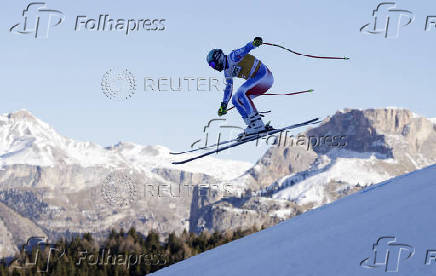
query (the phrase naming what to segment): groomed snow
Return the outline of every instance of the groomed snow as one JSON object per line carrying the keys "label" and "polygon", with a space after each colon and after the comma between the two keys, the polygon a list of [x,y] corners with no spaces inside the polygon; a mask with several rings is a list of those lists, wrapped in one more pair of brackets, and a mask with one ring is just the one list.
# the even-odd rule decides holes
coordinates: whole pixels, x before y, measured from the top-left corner
{"label": "groomed snow", "polygon": [[[436,165],[428,167],[369,187],[355,194],[351,195],[267,229],[209,251],[158,271],[152,275],[160,276],[175,275],[179,276],[264,275],[286,276],[291,275],[342,275],[346,276],[355,275],[414,275],[418,276],[436,275],[436,263],[434,259],[429,266],[425,264],[427,250],[436,249],[436,218],[434,214],[436,207]],[[373,246],[381,236],[393,236],[397,239],[396,243],[411,245],[415,251],[414,255],[407,260],[407,251],[402,253],[397,273],[385,272],[386,267],[366,268],[360,265],[363,260],[373,256]],[[391,263],[395,258],[395,245],[391,251]],[[379,254],[387,252],[381,248]]]}

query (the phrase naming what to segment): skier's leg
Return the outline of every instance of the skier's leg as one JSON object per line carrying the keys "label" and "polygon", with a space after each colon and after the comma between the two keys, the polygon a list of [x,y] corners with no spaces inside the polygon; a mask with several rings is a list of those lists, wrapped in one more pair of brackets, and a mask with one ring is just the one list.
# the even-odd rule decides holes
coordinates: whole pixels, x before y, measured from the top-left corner
{"label": "skier's leg", "polygon": [[246,95],[247,90],[255,85],[255,82],[251,79],[249,79],[241,86],[233,96],[232,98],[232,102],[233,104],[237,109],[239,113],[244,121],[244,122],[248,127],[250,124],[251,120],[249,117],[249,113],[247,113],[247,107],[251,106],[250,105],[250,100]]}
{"label": "skier's leg", "polygon": [[251,98],[253,98],[264,93],[271,87],[273,82],[273,78],[271,73],[266,67],[262,66],[259,70],[255,77],[247,80],[238,90],[235,94],[233,98],[233,104],[237,107],[239,112],[247,125],[247,129],[245,130],[245,134],[250,134],[262,131],[264,131],[266,128],[262,121],[261,117],[258,113]]}
{"label": "skier's leg", "polygon": [[239,89],[238,88],[238,92],[233,95],[232,99],[232,103],[236,108],[243,119],[248,117],[248,115],[245,110],[244,105],[244,104],[240,98],[239,91]]}
{"label": "skier's leg", "polygon": [[255,106],[252,100],[256,97],[265,93],[272,87],[274,80],[272,73],[270,72],[268,68],[266,68],[266,72],[263,76],[259,81],[257,81],[255,86],[248,90],[245,94],[246,94],[251,106],[252,110],[249,114],[253,111],[257,111],[256,110]]}
{"label": "skier's leg", "polygon": [[[255,107],[250,98],[251,96],[247,93],[258,85],[262,83],[263,78],[266,76],[269,71],[264,65],[259,70],[254,78],[251,78],[244,82],[241,86],[233,96],[232,100],[233,106],[234,104],[243,118],[248,118],[249,114],[256,110]],[[259,91],[263,93],[268,90],[263,89],[259,89],[259,88],[251,92],[255,92],[259,93]],[[261,86],[264,87],[265,85]]]}

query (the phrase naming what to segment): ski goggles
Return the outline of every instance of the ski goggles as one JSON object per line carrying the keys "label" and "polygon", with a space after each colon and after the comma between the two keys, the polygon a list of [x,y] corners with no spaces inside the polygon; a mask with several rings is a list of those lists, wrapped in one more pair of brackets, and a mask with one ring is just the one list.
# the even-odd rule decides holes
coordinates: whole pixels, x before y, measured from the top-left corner
{"label": "ski goggles", "polygon": [[215,69],[216,65],[215,61],[211,61],[210,63],[209,61],[209,66]]}

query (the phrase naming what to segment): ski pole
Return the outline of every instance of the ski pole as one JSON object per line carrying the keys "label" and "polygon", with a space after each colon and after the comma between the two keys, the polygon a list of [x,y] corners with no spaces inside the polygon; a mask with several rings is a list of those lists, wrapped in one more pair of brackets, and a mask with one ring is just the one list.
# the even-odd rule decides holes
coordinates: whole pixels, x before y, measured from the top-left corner
{"label": "ski pole", "polygon": [[[258,96],[271,95],[275,96],[290,95],[295,95],[299,94],[312,92],[315,90],[311,89],[308,89],[310,90],[298,91],[300,92],[283,93],[271,93],[261,94]],[[233,109],[234,109],[235,106],[232,106],[226,110],[229,111]]]}
{"label": "ski pole", "polygon": [[318,56],[306,54],[299,53],[292,50],[284,47],[280,45],[271,43],[264,42],[263,44],[267,45],[272,46],[278,47],[288,51],[296,55],[308,57],[312,58],[325,59],[332,59],[345,60],[349,60],[349,58],[347,57],[330,57]]}
{"label": "ski pole", "polygon": [[298,92],[284,93],[272,93],[260,94],[263,95],[276,95],[274,96],[279,95],[295,95],[305,93],[311,92],[315,91],[312,89],[307,90]]}

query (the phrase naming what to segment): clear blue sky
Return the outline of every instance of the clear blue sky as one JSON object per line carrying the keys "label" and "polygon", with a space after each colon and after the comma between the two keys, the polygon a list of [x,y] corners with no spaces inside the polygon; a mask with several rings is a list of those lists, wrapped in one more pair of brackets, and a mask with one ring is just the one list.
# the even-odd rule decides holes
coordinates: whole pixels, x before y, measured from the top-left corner
{"label": "clear blue sky", "polygon": [[[0,64],[1,86],[0,113],[9,112],[24,108],[50,124],[62,134],[75,139],[92,141],[107,146],[124,140],[146,145],[160,144],[175,150],[188,148],[193,141],[202,137],[202,127],[209,119],[214,118],[222,96],[222,92],[162,92],[153,94],[143,91],[143,76],[221,77],[220,73],[211,70],[204,61],[209,48],[221,48],[226,52],[241,46],[256,36],[262,36],[265,41],[282,44],[297,51],[320,55],[335,55],[352,57],[349,62],[317,60],[295,56],[279,49],[265,46],[255,50],[254,54],[272,70],[275,80],[272,92],[315,89],[317,94],[286,97],[262,97],[255,100],[260,110],[274,110],[268,117],[276,127],[317,117],[324,117],[346,107],[363,108],[394,106],[404,107],[429,117],[435,117],[435,54],[436,30],[424,32],[425,20],[428,15],[436,15],[436,4],[435,0],[409,1],[397,1],[398,8],[412,10],[416,18],[412,24],[402,29],[398,39],[387,39],[360,33],[359,28],[372,21],[372,12],[380,2],[371,0],[349,1],[343,0],[321,1],[138,1],[47,1],[49,8],[62,11],[65,15],[65,22],[50,30],[48,39],[37,39],[8,32],[11,26],[22,21],[21,13],[29,1],[5,0],[2,5],[0,20]],[[113,18],[165,18],[166,30],[161,32],[135,32],[127,36],[119,32],[73,32],[76,15],[84,15],[95,18],[101,14],[108,14]],[[126,67],[135,74],[138,86],[137,94],[130,100],[122,102],[110,101],[101,93],[100,84],[103,75],[110,67]],[[266,149],[248,145],[221,155],[226,158],[256,161]],[[243,124],[235,111],[227,117],[234,124]],[[235,88],[243,82],[235,81]]]}

